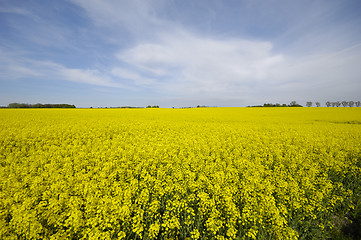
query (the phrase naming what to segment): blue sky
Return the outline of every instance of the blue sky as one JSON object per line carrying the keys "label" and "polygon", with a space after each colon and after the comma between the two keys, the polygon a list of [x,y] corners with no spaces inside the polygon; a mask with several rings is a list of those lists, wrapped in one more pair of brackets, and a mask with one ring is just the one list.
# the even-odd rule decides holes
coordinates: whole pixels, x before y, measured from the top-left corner
{"label": "blue sky", "polygon": [[82,107],[140,106],[155,105],[162,107],[176,107],[201,105],[216,106],[243,106],[267,103],[289,103],[294,100],[304,105],[306,101],[319,101],[324,106],[325,101],[361,100],[361,0],[304,0],[300,1],[278,0],[126,0],[45,0],[0,0],[0,105],[5,106],[12,102],[39,103],[67,103]]}

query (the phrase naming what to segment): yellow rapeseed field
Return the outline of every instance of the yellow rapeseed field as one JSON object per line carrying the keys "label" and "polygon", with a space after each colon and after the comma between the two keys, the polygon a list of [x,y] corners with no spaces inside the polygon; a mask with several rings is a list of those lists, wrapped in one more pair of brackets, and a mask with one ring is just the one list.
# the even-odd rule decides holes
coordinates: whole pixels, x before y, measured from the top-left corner
{"label": "yellow rapeseed field", "polygon": [[188,109],[0,109],[0,239],[325,239],[333,234],[341,234],[341,227],[353,224],[361,214],[361,108],[196,108]]}

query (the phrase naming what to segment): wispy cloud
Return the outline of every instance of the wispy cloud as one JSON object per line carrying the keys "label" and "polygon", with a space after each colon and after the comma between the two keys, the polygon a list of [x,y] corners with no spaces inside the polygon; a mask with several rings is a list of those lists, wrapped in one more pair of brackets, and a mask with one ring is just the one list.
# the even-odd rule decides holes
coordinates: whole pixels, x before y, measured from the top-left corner
{"label": "wispy cloud", "polygon": [[120,88],[124,86],[121,83],[115,82],[106,74],[94,69],[85,69],[69,68],[57,63],[49,61],[42,61],[30,59],[13,53],[6,53],[6,51],[0,49],[3,54],[0,58],[0,78],[9,80],[24,79],[49,79],[74,82],[107,87],[115,87]]}
{"label": "wispy cloud", "polygon": [[123,37],[118,35],[118,33],[130,35],[132,36],[126,36],[138,40],[151,37],[160,31],[165,31],[173,25],[168,21],[160,18],[157,14],[164,4],[165,1],[161,0],[145,1],[140,0],[124,1],[120,1],[112,0],[108,1],[86,0],[70,0],[75,4],[83,8],[96,26],[100,28],[104,28],[110,31],[110,35],[118,37]]}
{"label": "wispy cloud", "polygon": [[25,9],[18,7],[0,7],[0,13],[3,13],[23,15],[31,17],[35,17],[34,14],[33,14],[29,11]]}
{"label": "wispy cloud", "polygon": [[102,86],[111,87],[117,87],[119,88],[124,86],[122,84],[113,82],[109,77],[96,70],[80,69],[72,69],[61,67],[55,70],[58,71],[59,75],[60,76],[69,81],[73,81],[76,82]]}

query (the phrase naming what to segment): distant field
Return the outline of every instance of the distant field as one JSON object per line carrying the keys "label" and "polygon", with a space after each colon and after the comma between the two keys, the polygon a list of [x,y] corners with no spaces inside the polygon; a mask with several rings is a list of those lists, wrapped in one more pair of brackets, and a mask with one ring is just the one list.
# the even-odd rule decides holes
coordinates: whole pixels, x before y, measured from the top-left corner
{"label": "distant field", "polygon": [[0,109],[0,239],[201,239],[322,239],[349,235],[357,236],[361,215],[361,108],[196,108],[192,109]]}

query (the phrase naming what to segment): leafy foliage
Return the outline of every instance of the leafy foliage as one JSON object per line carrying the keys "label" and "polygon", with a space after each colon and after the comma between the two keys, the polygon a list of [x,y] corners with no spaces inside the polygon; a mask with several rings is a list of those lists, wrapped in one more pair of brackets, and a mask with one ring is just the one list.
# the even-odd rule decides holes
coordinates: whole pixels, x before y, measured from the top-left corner
{"label": "leafy foliage", "polygon": [[76,108],[75,105],[65,104],[43,104],[39,103],[35,104],[17,103],[10,103],[8,106],[8,108]]}

